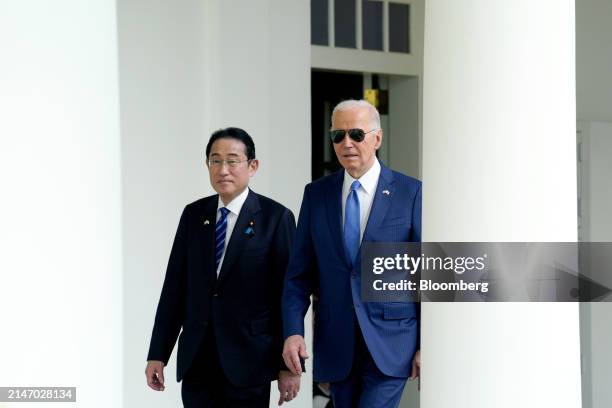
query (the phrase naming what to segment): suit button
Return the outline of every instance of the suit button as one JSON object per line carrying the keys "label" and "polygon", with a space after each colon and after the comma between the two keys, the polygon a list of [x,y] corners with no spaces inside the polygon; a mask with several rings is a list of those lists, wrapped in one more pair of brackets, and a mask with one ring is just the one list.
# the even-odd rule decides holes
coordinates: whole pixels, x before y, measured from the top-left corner
{"label": "suit button", "polygon": [[214,298],[215,297],[218,297],[218,293],[214,292],[216,293],[213,293]]}

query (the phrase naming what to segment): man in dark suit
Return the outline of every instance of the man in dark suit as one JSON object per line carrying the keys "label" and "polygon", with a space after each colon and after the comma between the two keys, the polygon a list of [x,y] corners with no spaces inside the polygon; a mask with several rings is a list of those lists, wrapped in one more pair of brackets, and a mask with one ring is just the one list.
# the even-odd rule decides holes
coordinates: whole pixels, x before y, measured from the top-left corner
{"label": "man in dark suit", "polygon": [[147,361],[146,374],[148,385],[155,390],[164,390],[163,368],[167,363],[178,336],[177,380],[182,382],[182,399],[185,407],[269,407],[270,382],[277,379],[281,396],[279,404],[294,398],[299,390],[299,376],[291,374],[284,365],[281,355],[282,349],[281,297],[283,281],[295,228],[293,212],[276,202],[248,189],[248,182],[258,169],[253,140],[243,129],[227,128],[213,133],[205,150],[211,185],[218,194],[198,200],[186,206],[182,214],[172,249],[158,306]]}
{"label": "man in dark suit", "polygon": [[283,356],[288,367],[297,375],[300,371],[300,358],[308,358],[304,338],[304,316],[310,304],[310,294],[316,294],[314,336],[314,379],[320,382],[329,382],[335,408],[377,408],[398,407],[407,377],[415,378],[419,375],[420,361],[418,334],[419,309],[416,303],[380,302],[361,302],[360,242],[394,242],[421,241],[421,182],[391,170],[378,161],[375,154],[382,141],[379,114],[373,106],[364,101],[351,100],[340,103],[333,111],[331,134],[335,152],[344,169],[314,182],[306,186],[298,222],[297,231],[285,280],[283,299],[283,325],[285,340]]}

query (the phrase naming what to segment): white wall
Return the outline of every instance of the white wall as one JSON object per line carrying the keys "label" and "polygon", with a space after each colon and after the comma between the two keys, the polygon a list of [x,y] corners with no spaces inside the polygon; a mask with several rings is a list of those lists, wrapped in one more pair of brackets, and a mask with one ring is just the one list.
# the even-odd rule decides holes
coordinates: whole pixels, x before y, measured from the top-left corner
{"label": "white wall", "polygon": [[609,47],[612,42],[612,26],[609,21],[612,14],[612,3],[608,0],[576,0],[576,70],[577,116],[579,120],[592,121],[612,121],[612,81],[610,77],[612,70],[612,52]]}
{"label": "white wall", "polygon": [[[583,177],[581,181],[583,196],[582,204],[584,241],[612,241],[612,217],[609,212],[612,207],[612,184],[610,184],[610,176],[612,176],[612,122],[578,122],[581,129],[580,139],[582,146],[581,150],[582,156],[581,164]],[[608,282],[600,282],[612,285],[612,279]]]}
{"label": "white wall", "polygon": [[[3,54],[0,69],[0,174],[2,189],[0,204],[0,245],[2,252],[0,295],[0,319],[2,323],[0,385],[5,386],[76,386],[78,407],[120,407],[123,386],[122,355],[122,329],[119,123],[115,3],[103,0],[77,1],[6,0],[2,2],[0,14],[0,48]],[[10,406],[35,406],[39,404],[18,403]],[[54,406],[75,406],[68,403]]]}
{"label": "white wall", "polygon": [[[609,75],[612,70],[612,52],[609,47],[612,42],[612,26],[609,21],[612,14],[612,2],[605,0],[576,0],[576,68],[577,116],[583,131],[583,176],[581,180],[583,195],[582,216],[583,220],[582,233],[584,241],[611,241],[610,228],[612,217],[609,210],[610,198],[610,179],[612,172],[609,153],[612,142],[612,133],[608,130],[612,121],[612,80]],[[612,310],[612,303],[581,304],[581,330],[583,354],[583,402],[585,408],[601,408],[610,406],[612,399],[612,391],[608,385],[611,371],[609,345],[612,341],[612,333],[609,329],[609,317]]]}
{"label": "white wall", "polygon": [[258,174],[253,181],[253,188],[276,199],[293,210],[297,218],[305,183],[310,181],[311,136],[310,129],[310,40],[309,3],[296,0],[275,0],[259,1],[236,0],[232,1],[218,1],[216,8],[217,39],[210,56],[215,63],[211,94],[214,101],[211,105],[210,128],[214,129],[232,124],[243,127],[251,133],[256,143],[257,155],[261,162]]}
{"label": "white wall", "polygon": [[389,120],[390,124],[389,143],[390,166],[395,170],[416,178],[421,178],[421,160],[420,115],[420,77],[398,76],[389,76]]}
{"label": "white wall", "polygon": [[[425,16],[423,151],[423,240],[431,241],[575,241],[577,237],[576,208],[574,9],[573,0],[516,0],[511,2],[486,0],[427,0]],[[495,303],[459,304],[425,303],[423,307],[421,407],[489,408],[522,407],[580,407],[580,358],[577,304],[543,303]]]}
{"label": "white wall", "polygon": [[[612,206],[612,186],[610,179],[612,172],[612,122],[585,122],[579,121],[578,125],[581,148],[580,174],[582,229],[582,240],[588,242],[612,242],[612,218],[609,213]],[[612,327],[609,323],[612,303],[610,303],[611,295],[603,302],[581,304],[581,333],[583,372],[583,408],[604,408],[612,405],[612,393],[609,386],[609,382],[612,369],[612,354],[609,349],[612,338]],[[589,277],[608,288],[612,287],[612,277],[608,270],[591,270]],[[608,254],[608,265],[612,264],[612,254]]]}
{"label": "white wall", "polygon": [[[183,0],[172,2],[150,2],[142,0],[121,0],[118,5],[121,94],[121,107],[124,247],[125,351],[125,406],[173,407],[180,403],[180,385],[175,382],[175,355],[166,370],[167,388],[163,394],[147,389],[143,372],[153,320],[170,248],[182,206],[198,198],[211,194],[206,171],[203,167],[205,146],[211,131],[228,126],[242,126],[253,136],[261,166],[251,185],[257,192],[270,196],[291,208],[297,217],[304,185],[310,180],[310,79],[308,2],[273,0],[255,2],[243,0]],[[292,406],[309,406],[311,398],[311,366],[302,383],[301,401]]]}
{"label": "white wall", "polygon": [[208,131],[205,114],[207,95],[204,84],[207,65],[204,29],[207,22],[203,2],[194,1],[155,2],[132,0],[118,2],[118,17],[121,111],[121,126],[124,247],[124,357],[122,368],[124,373],[125,392],[123,401],[125,407],[148,406],[176,406],[180,404],[180,388],[176,383],[176,366],[175,353],[165,371],[167,386],[165,393],[156,393],[146,386],[144,371],[155,309],[159,296],[169,252],[182,208],[186,204],[211,192],[204,167],[204,147]]}

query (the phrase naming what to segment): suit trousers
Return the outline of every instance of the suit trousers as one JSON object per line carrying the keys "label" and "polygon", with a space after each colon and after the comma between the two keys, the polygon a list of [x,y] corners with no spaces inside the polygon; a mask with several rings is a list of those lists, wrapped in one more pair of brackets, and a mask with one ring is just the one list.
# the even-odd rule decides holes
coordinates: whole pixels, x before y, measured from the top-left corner
{"label": "suit trousers", "polygon": [[210,326],[206,335],[191,365],[183,378],[181,393],[184,408],[268,408],[270,397],[270,383],[249,387],[234,386],[226,377],[220,363],[213,330]]}
{"label": "suit trousers", "polygon": [[330,387],[334,408],[398,408],[407,379],[403,377],[394,377],[388,376],[379,370],[368,349],[355,315],[355,345],[353,363],[349,376],[344,380],[330,383]]}

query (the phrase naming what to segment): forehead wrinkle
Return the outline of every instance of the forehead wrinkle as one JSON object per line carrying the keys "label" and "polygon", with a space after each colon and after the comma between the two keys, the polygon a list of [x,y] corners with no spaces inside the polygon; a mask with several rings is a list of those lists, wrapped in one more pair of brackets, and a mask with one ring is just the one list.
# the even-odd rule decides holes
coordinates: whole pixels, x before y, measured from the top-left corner
{"label": "forehead wrinkle", "polygon": [[[362,130],[367,131],[371,129],[365,129],[365,127],[373,126],[373,121],[369,110],[361,107],[357,107],[350,109],[339,110],[332,118],[332,129],[339,129],[362,128]],[[337,127],[333,125],[341,125]],[[340,121],[341,119],[341,123],[337,123]]]}
{"label": "forehead wrinkle", "polygon": [[[226,156],[234,156],[239,157],[240,155],[239,153],[231,152],[227,153],[226,152]],[[216,152],[211,152],[210,156],[222,156],[222,153]]]}

